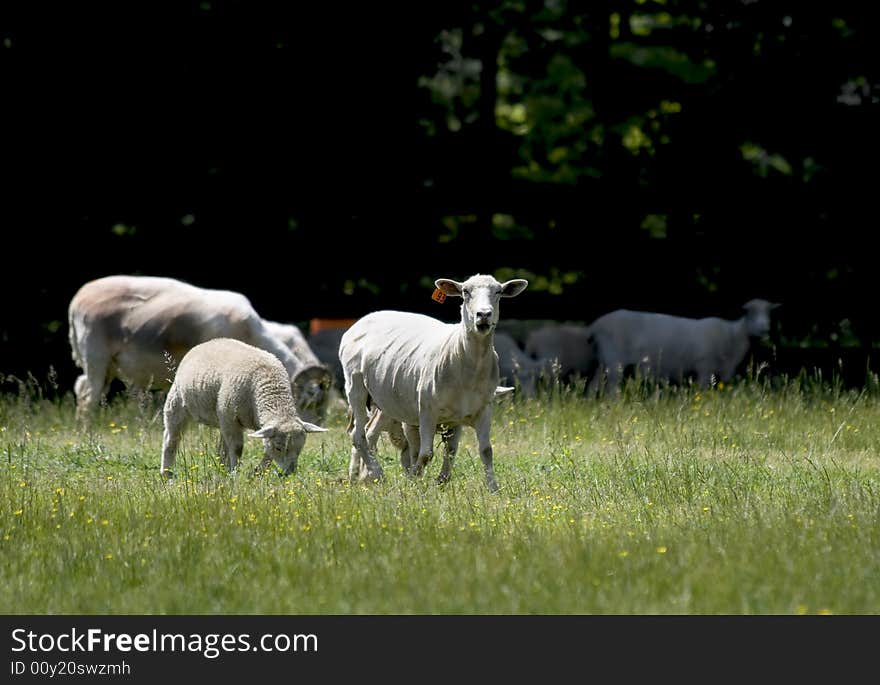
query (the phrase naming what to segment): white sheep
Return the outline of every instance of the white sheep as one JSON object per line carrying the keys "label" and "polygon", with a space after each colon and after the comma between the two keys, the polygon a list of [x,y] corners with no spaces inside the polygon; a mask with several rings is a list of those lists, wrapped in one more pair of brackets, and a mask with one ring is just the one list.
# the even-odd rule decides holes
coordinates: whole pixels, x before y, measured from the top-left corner
{"label": "white sheep", "polygon": [[494,492],[498,487],[493,468],[493,455],[490,438],[492,402],[499,379],[498,358],[493,345],[493,334],[498,321],[500,298],[517,296],[529,285],[525,279],[514,279],[500,284],[494,277],[477,274],[462,283],[449,279],[438,279],[434,285],[447,296],[463,297],[459,324],[449,324],[421,314],[383,310],[366,315],[351,326],[341,338],[339,353],[345,379],[345,390],[352,413],[350,478],[379,479],[384,473],[370,450],[365,433],[368,419],[368,400],[381,409],[388,420],[400,422],[413,431],[417,425],[420,440],[418,456],[411,468],[412,475],[420,475],[433,455],[433,437],[438,425],[444,424],[452,429],[449,453],[445,454],[439,480],[448,480],[462,425],[469,425],[475,429],[489,489]]}
{"label": "white sheep", "polygon": [[326,369],[302,362],[267,329],[247,298],[238,292],[199,288],[175,279],[143,276],[116,275],[93,280],[83,285],[71,300],[68,311],[69,337],[73,359],[84,371],[75,383],[78,418],[86,420],[103,397],[113,379],[118,377],[131,389],[168,389],[174,367],[193,346],[217,337],[234,338],[268,351],[279,358],[287,371],[301,415],[308,420],[322,420],[324,411],[320,386],[329,382]]}
{"label": "white sheep", "polygon": [[192,421],[220,429],[220,453],[227,470],[233,471],[241,458],[243,447],[243,429],[255,430],[248,436],[264,439],[265,451],[258,470],[263,470],[274,460],[285,475],[296,471],[299,455],[305,443],[307,433],[323,432],[327,429],[300,419],[295,406],[287,371],[278,358],[269,353],[235,339],[217,338],[195,346],[185,354],[179,365],[164,405],[164,432],[160,474],[170,477],[182,431]]}
{"label": "white sheep", "polygon": [[[420,445],[420,439],[418,429],[389,418],[377,407],[372,407],[365,431],[369,453],[375,454],[378,441],[381,434],[385,433],[394,447],[398,449],[400,457],[400,461],[405,473],[410,474],[417,458]],[[444,454],[449,454],[453,456],[458,444],[458,439],[453,428],[442,424],[437,427],[444,449]],[[514,392],[515,387],[498,386],[495,391],[495,398],[501,398]],[[361,463],[359,477],[364,480],[368,475],[365,468],[365,464]],[[353,419],[350,413],[348,430],[353,429]]]}
{"label": "white sheep", "polygon": [[599,317],[589,327],[595,342],[599,365],[598,372],[590,382],[589,389],[596,390],[601,382],[603,374],[607,375],[608,388],[617,388],[622,372],[631,366],[643,375],[680,383],[693,374],[699,386],[708,387],[713,379],[727,381],[732,377],[750,349],[752,339],[765,339],[770,331],[770,312],[780,305],[760,299],[752,299],[744,305],[745,315],[737,320],[727,320],[716,317],[694,319],[655,313],[625,310],[617,310]]}

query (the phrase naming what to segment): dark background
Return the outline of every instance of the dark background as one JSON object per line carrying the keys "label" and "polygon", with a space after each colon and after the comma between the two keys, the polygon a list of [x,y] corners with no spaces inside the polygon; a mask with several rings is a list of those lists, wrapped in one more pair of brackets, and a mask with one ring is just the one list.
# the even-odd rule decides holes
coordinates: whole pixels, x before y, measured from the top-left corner
{"label": "dark background", "polygon": [[807,3],[755,0],[716,2],[637,0],[439,3],[284,3],[180,0],[105,4],[5,2],[0,5],[0,108],[4,128],[0,156],[3,304],[0,319],[0,373],[44,377],[52,365],[64,391],[76,374],[67,343],[66,305],[82,283],[112,273],[174,276],[201,286],[242,291],[265,318],[303,323],[314,317],[355,317],[379,308],[412,309],[452,320],[458,311],[429,300],[433,279],[483,273],[531,279],[529,291],[503,307],[502,317],[586,321],[619,306],[685,315],[738,317],[742,303],[756,296],[780,302],[771,359],[786,373],[815,364],[830,374],[844,361],[851,378],[860,383],[880,333],[875,282],[878,134],[878,26],[866,2]]}

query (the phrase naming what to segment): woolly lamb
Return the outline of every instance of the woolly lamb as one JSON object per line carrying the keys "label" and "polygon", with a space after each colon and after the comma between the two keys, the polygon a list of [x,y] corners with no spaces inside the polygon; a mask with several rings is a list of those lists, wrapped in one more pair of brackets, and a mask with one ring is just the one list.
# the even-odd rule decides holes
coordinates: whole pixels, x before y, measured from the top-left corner
{"label": "woolly lamb", "polygon": [[477,274],[462,283],[447,278],[436,280],[435,286],[448,296],[463,298],[460,323],[448,324],[420,314],[386,310],[368,314],[351,326],[342,337],[338,354],[345,374],[345,390],[353,416],[352,455],[349,470],[350,477],[382,478],[382,468],[370,452],[365,432],[369,416],[367,407],[370,400],[390,419],[417,428],[420,439],[418,456],[410,471],[419,476],[433,456],[433,438],[438,425],[443,424],[452,428],[449,453],[445,454],[439,480],[448,480],[462,425],[475,428],[489,491],[499,489],[493,468],[493,453],[490,441],[492,402],[499,379],[498,357],[493,347],[493,334],[498,321],[500,298],[518,296],[529,285],[525,279],[514,279],[501,284],[494,277]]}
{"label": "woolly lamb", "polygon": [[217,338],[195,346],[182,358],[164,406],[164,429],[161,474],[170,477],[182,431],[190,421],[220,428],[220,454],[228,470],[234,470],[240,459],[243,447],[243,429],[255,430],[248,437],[263,438],[265,446],[264,456],[257,470],[263,470],[274,460],[285,475],[295,473],[299,455],[305,443],[307,433],[322,432],[326,429],[300,419],[297,413],[286,369],[274,355],[234,339]]}

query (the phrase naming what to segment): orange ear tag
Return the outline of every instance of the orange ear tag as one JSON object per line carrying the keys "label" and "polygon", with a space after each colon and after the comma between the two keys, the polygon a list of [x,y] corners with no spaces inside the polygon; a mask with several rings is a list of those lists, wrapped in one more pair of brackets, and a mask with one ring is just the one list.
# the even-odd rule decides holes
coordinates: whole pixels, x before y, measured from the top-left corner
{"label": "orange ear tag", "polygon": [[431,298],[439,303],[443,303],[447,297],[445,293],[441,290],[436,287],[432,294]]}

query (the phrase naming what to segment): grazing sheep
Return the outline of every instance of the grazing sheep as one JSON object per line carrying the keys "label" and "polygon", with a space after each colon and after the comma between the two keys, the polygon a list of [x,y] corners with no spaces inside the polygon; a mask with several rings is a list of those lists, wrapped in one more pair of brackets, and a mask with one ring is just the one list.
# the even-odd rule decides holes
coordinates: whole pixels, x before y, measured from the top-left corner
{"label": "grazing sheep", "polygon": [[512,384],[519,387],[519,394],[527,398],[534,398],[537,393],[538,383],[541,378],[552,378],[552,364],[547,360],[537,360],[525,353],[510,335],[496,330],[494,338],[494,345],[499,361],[500,382]]}
{"label": "grazing sheep", "polygon": [[309,345],[304,335],[296,325],[283,323],[262,319],[263,324],[269,332],[282,342],[304,365],[321,366],[322,362],[317,357]]}
{"label": "grazing sheep", "polygon": [[439,424],[451,427],[450,452],[445,454],[439,480],[448,480],[462,425],[469,425],[475,429],[489,489],[498,490],[492,462],[493,455],[490,441],[492,402],[499,379],[498,357],[493,346],[493,335],[499,316],[500,298],[518,296],[529,284],[525,279],[514,279],[501,284],[494,277],[477,274],[462,283],[449,279],[438,279],[434,285],[447,296],[463,297],[459,324],[448,324],[420,314],[395,311],[377,311],[361,318],[346,331],[340,342],[339,355],[345,378],[345,390],[353,416],[352,453],[349,474],[352,479],[360,475],[372,480],[383,477],[381,466],[370,452],[365,432],[368,419],[367,404],[371,400],[389,420],[405,424],[413,431],[417,425],[420,440],[418,456],[411,468],[412,475],[420,475],[433,455],[433,437]]}
{"label": "grazing sheep", "polygon": [[731,321],[715,317],[692,319],[656,313],[622,310],[617,310],[599,317],[590,327],[596,346],[599,363],[599,371],[590,383],[590,389],[595,390],[601,381],[602,374],[607,374],[608,388],[617,388],[622,372],[631,365],[644,375],[680,383],[693,374],[699,386],[708,387],[714,378],[725,382],[732,377],[750,349],[752,340],[759,338],[764,339],[769,335],[771,320],[770,312],[779,305],[755,298],[744,305],[745,315],[739,319]]}
{"label": "grazing sheep", "polygon": [[298,327],[294,325],[280,323],[263,319],[262,323],[271,334],[282,342],[294,355],[305,369],[300,373],[311,378],[314,382],[303,385],[304,395],[299,398],[299,404],[315,408],[319,420],[324,420],[329,402],[331,386],[333,382],[331,372],[326,364],[319,359]]}
{"label": "grazing sheep", "polygon": [[595,344],[588,327],[574,324],[561,324],[541,327],[530,332],[526,338],[525,352],[532,357],[554,365],[556,374],[560,380],[567,381],[576,376],[587,378],[593,375],[597,364]]}
{"label": "grazing sheep", "polygon": [[344,375],[341,363],[339,359],[339,347],[341,339],[347,328],[325,328],[312,333],[308,339],[309,344],[317,357],[331,372],[335,384],[341,391],[344,387]]}
{"label": "grazing sheep", "polygon": [[233,471],[241,457],[243,446],[243,429],[255,430],[248,436],[264,439],[265,453],[258,470],[263,470],[274,460],[285,475],[295,472],[299,455],[305,443],[307,433],[322,432],[326,429],[300,419],[297,413],[287,371],[278,358],[269,353],[235,339],[217,338],[194,346],[181,360],[164,405],[164,434],[160,473],[170,477],[182,431],[190,421],[220,428],[220,454],[228,470]]}
{"label": "grazing sheep", "polygon": [[204,289],[170,278],[117,275],[91,281],[83,285],[71,300],[68,313],[70,345],[74,362],[84,370],[75,383],[78,419],[86,421],[103,397],[113,379],[118,377],[131,389],[167,389],[171,384],[173,368],[193,346],[214,338],[225,337],[237,339],[265,350],[277,356],[286,368],[301,415],[308,420],[321,420],[324,406],[312,402],[321,396],[320,387],[325,370],[302,363],[282,342],[269,332],[247,298],[242,294],[230,291]]}

